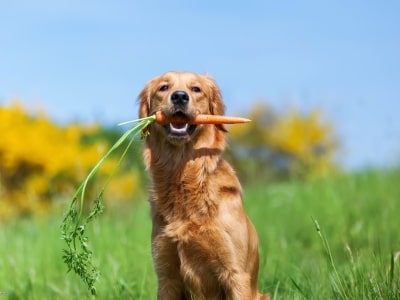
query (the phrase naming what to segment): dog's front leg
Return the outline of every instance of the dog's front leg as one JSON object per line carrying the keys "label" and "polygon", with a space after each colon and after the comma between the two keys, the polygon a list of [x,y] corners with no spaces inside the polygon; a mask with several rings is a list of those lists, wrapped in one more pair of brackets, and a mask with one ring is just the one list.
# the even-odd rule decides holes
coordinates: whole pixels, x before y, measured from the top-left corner
{"label": "dog's front leg", "polygon": [[183,285],[182,283],[179,279],[165,278],[160,278],[159,276],[158,281],[158,291],[157,295],[159,300],[190,300],[191,298],[189,293],[185,290]]}
{"label": "dog's front leg", "polygon": [[152,251],[153,261],[158,280],[158,300],[187,300],[191,299],[189,292],[186,290],[180,274],[180,263],[176,248],[176,243],[172,241],[168,237],[161,233],[153,232],[152,241]]}

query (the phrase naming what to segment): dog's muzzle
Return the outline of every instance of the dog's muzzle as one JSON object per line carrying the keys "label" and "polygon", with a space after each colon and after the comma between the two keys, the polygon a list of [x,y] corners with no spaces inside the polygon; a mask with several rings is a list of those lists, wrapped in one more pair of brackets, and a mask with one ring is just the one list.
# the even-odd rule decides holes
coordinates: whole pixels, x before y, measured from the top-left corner
{"label": "dog's muzzle", "polygon": [[172,106],[170,113],[172,119],[177,120],[164,126],[169,136],[170,137],[176,139],[183,139],[191,135],[196,130],[196,125],[189,124],[190,117],[187,113],[187,109],[190,98],[189,94],[184,91],[178,90],[171,93],[170,99]]}
{"label": "dog's muzzle", "polygon": [[171,118],[176,120],[172,122],[163,126],[167,132],[169,137],[178,139],[182,139],[187,137],[193,134],[197,126],[197,125],[193,124],[189,124],[190,119],[183,111],[178,109],[172,114]]}

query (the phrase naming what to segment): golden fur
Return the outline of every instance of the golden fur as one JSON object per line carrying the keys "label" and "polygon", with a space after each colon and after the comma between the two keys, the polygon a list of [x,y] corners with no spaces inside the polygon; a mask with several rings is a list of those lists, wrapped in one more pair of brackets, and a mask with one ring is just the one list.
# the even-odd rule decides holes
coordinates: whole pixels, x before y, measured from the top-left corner
{"label": "golden fur", "polygon": [[[191,294],[197,299],[268,299],[268,295],[262,295],[257,292],[257,283],[259,263],[257,233],[242,207],[242,189],[233,169],[221,156],[226,145],[225,130],[224,126],[206,125],[190,126],[183,124],[160,125],[154,122],[149,127],[145,136],[144,161],[151,174],[152,180],[150,199],[152,223],[152,252],[154,264],[158,279],[158,299],[191,299]],[[224,107],[218,87],[209,76],[186,72],[169,72],[151,80],[140,94],[140,117],[146,117],[160,110],[168,116],[178,114],[188,120],[199,113],[224,115]]]}

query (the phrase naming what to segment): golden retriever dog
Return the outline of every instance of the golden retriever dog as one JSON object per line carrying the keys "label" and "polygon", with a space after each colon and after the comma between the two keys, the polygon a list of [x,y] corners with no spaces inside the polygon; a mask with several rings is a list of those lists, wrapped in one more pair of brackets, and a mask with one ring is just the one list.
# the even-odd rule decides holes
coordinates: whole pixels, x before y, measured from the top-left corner
{"label": "golden retriever dog", "polygon": [[221,156],[226,144],[226,131],[223,125],[189,125],[189,121],[198,114],[209,114],[224,115],[224,107],[220,91],[213,79],[208,76],[189,72],[169,72],[150,80],[139,96],[140,107],[139,112],[141,118],[151,115],[160,110],[168,117],[179,116],[179,122],[162,125],[154,122],[146,130],[143,158],[152,178],[150,197],[152,224],[152,255],[158,279],[158,299],[228,299],[269,299],[268,295],[258,294],[257,287],[259,261],[257,233],[242,207],[242,189],[233,169]]}

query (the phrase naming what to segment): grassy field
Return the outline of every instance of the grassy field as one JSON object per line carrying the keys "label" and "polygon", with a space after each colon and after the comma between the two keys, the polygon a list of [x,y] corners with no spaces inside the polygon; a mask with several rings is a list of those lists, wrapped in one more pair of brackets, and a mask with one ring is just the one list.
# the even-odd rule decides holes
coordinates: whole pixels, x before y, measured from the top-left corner
{"label": "grassy field", "polygon": [[[245,206],[259,233],[261,257],[260,278],[260,290],[269,292],[274,299],[400,299],[400,171],[367,171],[362,173],[328,178],[310,182],[291,182],[276,184],[263,183],[245,187]],[[39,220],[19,220],[1,225],[0,238],[0,299],[92,299],[86,287],[75,274],[68,273],[61,258],[63,242],[60,238],[60,228],[63,212],[55,210],[50,217]],[[96,262],[102,274],[97,285],[97,299],[155,299],[156,283],[151,261],[149,237],[151,228],[148,213],[148,205],[144,199],[140,199],[119,209],[110,208],[98,219],[94,221],[88,233]]]}

